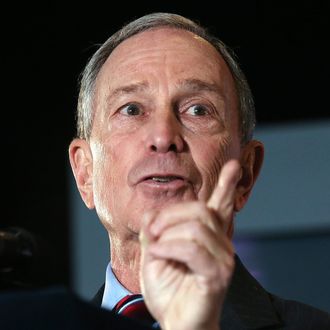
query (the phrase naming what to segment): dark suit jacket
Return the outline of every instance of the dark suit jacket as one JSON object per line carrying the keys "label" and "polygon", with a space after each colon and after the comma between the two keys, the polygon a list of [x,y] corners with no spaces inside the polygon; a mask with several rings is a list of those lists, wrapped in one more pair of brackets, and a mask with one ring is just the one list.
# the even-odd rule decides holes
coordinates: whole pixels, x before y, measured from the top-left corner
{"label": "dark suit jacket", "polygon": [[[308,305],[299,302],[282,299],[266,291],[247,270],[236,255],[236,265],[231,285],[229,289],[222,314],[221,325],[221,330],[243,330],[247,329],[272,330],[330,330],[330,314]],[[103,285],[93,299],[92,303],[99,306],[101,305],[104,289]]]}
{"label": "dark suit jacket", "polygon": [[0,329],[3,330],[133,330],[146,330],[150,328],[133,320],[115,315],[113,312],[94,306],[89,302],[84,301],[63,287],[48,287],[48,288],[25,290],[17,289],[4,292],[0,292]]}

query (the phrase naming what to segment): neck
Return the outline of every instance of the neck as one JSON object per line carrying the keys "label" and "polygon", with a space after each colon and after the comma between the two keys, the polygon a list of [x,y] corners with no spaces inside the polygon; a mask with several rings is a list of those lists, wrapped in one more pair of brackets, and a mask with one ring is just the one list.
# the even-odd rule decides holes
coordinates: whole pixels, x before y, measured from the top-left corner
{"label": "neck", "polygon": [[133,293],[140,293],[139,270],[140,272],[140,246],[138,238],[136,237],[125,239],[120,238],[111,236],[111,246],[110,250],[111,254],[111,266],[114,273],[116,277],[119,281],[125,288]]}

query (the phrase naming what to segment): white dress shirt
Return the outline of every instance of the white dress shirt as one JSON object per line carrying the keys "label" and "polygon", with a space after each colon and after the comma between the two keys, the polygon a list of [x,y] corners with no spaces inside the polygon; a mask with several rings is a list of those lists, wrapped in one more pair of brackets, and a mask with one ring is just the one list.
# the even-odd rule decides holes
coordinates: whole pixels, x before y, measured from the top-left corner
{"label": "white dress shirt", "polygon": [[[111,310],[117,303],[119,301],[124,297],[129,294],[133,294],[123,286],[116,277],[112,270],[110,262],[107,267],[106,272],[105,287],[101,305],[101,307],[107,309]],[[155,329],[160,330],[160,328],[159,324],[156,320],[152,325],[152,328]]]}
{"label": "white dress shirt", "polygon": [[118,280],[112,270],[111,265],[109,262],[106,271],[105,287],[104,291],[101,307],[111,310],[117,303],[120,300],[125,296],[132,293],[125,288]]}

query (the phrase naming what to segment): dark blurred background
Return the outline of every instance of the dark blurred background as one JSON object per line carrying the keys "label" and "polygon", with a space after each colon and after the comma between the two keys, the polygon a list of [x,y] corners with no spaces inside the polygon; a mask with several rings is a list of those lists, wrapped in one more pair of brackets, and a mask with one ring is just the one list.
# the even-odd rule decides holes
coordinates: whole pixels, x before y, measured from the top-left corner
{"label": "dark blurred background", "polygon": [[0,274],[3,280],[2,287],[39,287],[61,284],[69,287],[73,286],[71,241],[75,233],[71,224],[69,195],[71,182],[68,178],[68,145],[75,132],[74,125],[78,77],[87,60],[101,43],[124,23],[143,14],[155,11],[170,11],[185,15],[202,23],[235,50],[255,96],[258,124],[265,126],[287,123],[330,120],[328,95],[329,81],[330,2],[317,0],[301,1],[243,1],[191,2],[187,5],[169,2],[165,5],[155,3],[151,4],[140,2],[134,6],[128,3],[112,5],[92,2],[88,6],[63,4],[14,4],[1,8],[1,18],[2,136],[2,201],[3,209],[0,222],[0,230],[16,227],[23,228],[33,234],[40,251],[33,263],[17,266],[15,270],[8,268]]}

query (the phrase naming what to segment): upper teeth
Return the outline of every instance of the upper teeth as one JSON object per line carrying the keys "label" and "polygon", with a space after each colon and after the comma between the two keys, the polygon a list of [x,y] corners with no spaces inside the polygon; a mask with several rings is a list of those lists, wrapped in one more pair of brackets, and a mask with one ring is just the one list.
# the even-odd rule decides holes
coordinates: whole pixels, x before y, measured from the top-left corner
{"label": "upper teeth", "polygon": [[160,182],[167,182],[173,179],[175,177],[152,177],[152,180]]}

